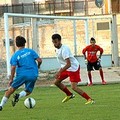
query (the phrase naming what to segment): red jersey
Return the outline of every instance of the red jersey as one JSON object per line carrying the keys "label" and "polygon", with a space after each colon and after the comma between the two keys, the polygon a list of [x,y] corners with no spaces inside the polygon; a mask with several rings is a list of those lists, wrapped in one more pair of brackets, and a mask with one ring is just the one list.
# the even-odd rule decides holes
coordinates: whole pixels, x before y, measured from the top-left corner
{"label": "red jersey", "polygon": [[87,60],[92,63],[97,61],[98,60],[97,55],[97,53],[99,50],[101,55],[103,53],[103,49],[99,46],[97,45],[91,46],[93,45],[89,45],[83,49],[82,53],[85,54],[87,51]]}

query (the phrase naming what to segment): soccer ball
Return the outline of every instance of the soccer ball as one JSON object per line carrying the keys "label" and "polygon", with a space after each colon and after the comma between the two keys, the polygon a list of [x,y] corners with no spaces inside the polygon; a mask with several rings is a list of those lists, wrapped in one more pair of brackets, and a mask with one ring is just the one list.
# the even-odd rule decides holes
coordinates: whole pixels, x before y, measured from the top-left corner
{"label": "soccer ball", "polygon": [[33,108],[35,106],[36,102],[34,98],[26,98],[24,102],[25,107],[29,109]]}

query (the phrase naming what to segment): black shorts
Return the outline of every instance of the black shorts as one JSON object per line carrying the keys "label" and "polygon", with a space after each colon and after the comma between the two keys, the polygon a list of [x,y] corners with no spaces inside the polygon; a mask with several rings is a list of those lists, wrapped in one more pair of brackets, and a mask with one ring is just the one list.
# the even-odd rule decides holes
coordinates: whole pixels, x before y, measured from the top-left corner
{"label": "black shorts", "polygon": [[99,61],[95,61],[97,62],[92,63],[88,61],[87,67],[87,71],[91,71],[95,69],[96,70],[98,70],[102,67]]}

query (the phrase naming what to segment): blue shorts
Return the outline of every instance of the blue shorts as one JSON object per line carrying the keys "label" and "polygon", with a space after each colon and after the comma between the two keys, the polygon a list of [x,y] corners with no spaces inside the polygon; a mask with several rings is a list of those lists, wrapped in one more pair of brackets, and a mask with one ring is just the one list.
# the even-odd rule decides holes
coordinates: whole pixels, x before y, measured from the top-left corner
{"label": "blue shorts", "polygon": [[32,92],[36,81],[37,79],[37,77],[35,76],[16,76],[14,79],[12,84],[11,85],[12,88],[16,89],[23,85],[24,83],[25,85],[25,90],[28,92]]}

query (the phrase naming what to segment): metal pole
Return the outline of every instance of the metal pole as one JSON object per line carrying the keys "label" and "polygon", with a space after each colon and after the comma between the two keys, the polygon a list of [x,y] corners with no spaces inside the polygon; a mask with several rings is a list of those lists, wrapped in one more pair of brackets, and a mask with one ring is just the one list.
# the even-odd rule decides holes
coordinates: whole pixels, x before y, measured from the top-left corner
{"label": "metal pole", "polygon": [[73,20],[73,24],[74,34],[74,54],[77,55],[77,47],[76,38],[77,40],[76,33],[76,20]]}
{"label": "metal pole", "polygon": [[112,30],[112,42],[111,40],[112,48],[112,63],[115,65],[113,66],[118,66],[119,64],[119,57],[118,53],[119,55],[118,44],[118,38],[117,25],[116,14],[113,14],[112,17],[112,24],[111,22],[112,26],[111,24]]}
{"label": "metal pole", "polygon": [[86,45],[90,44],[89,43],[89,33],[88,24],[88,20],[85,20],[85,37]]}
{"label": "metal pole", "polygon": [[39,47],[38,34],[38,30],[37,19],[36,18],[32,18],[32,32],[33,30],[32,35],[32,47],[38,54],[39,52]]}
{"label": "metal pole", "polygon": [[94,30],[94,19],[92,19],[92,29],[93,37],[95,37]]}
{"label": "metal pole", "polygon": [[9,32],[8,34],[9,29],[8,28],[9,24],[8,15],[6,14],[4,14],[4,22],[5,36],[5,40],[6,52],[6,56],[7,70],[7,75],[8,79],[11,74],[11,70],[10,61],[10,50],[9,37]]}

